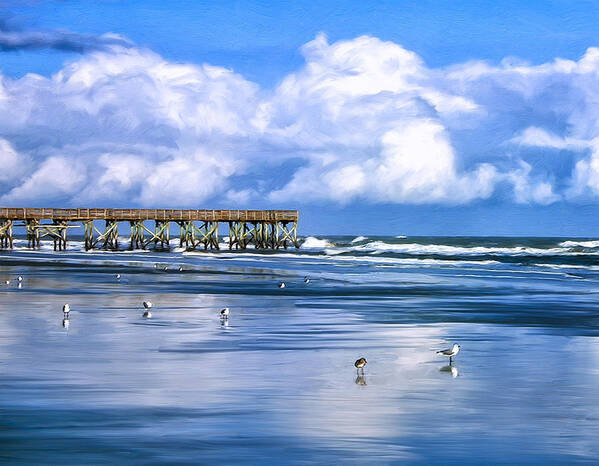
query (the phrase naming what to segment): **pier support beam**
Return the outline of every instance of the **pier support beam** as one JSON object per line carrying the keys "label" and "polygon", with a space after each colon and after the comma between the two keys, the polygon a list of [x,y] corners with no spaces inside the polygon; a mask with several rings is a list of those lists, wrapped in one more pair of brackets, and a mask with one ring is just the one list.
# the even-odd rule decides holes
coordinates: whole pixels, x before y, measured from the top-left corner
{"label": "pier support beam", "polygon": [[[146,249],[150,243],[154,243],[155,248],[159,242],[161,247],[162,248],[168,248],[170,243],[170,222],[166,221],[156,220],[154,232],[145,225],[143,220],[130,221],[131,234],[130,239],[130,249]],[[147,232],[149,236],[144,235]]]}
{"label": "pier support beam", "polygon": [[37,227],[39,232],[38,234],[40,239],[47,236],[51,237],[53,240],[53,246],[55,251],[60,250],[66,250],[67,242],[67,231],[69,227],[67,221],[61,221],[55,220],[52,225],[40,224]]}
{"label": "pier support beam", "polygon": [[219,222],[203,222],[200,226],[199,230],[201,235],[198,242],[203,244],[205,250],[210,249],[220,250],[219,244],[218,231]]}
{"label": "pier support beam", "polygon": [[40,232],[38,227],[39,225],[39,221],[35,219],[25,219],[25,225],[28,243],[28,248],[36,248],[40,246]]}
{"label": "pier support beam", "polygon": [[0,219],[0,248],[6,249],[8,248],[13,249],[13,232],[12,234],[13,221],[9,219]]}
{"label": "pier support beam", "polygon": [[103,241],[102,247],[106,249],[118,250],[119,247],[118,242],[118,221],[114,220],[105,220],[105,232],[98,239]]}
{"label": "pier support beam", "polygon": [[265,249],[269,247],[269,229],[268,225],[264,222],[254,222],[253,225],[253,235],[254,245],[256,249]]}
{"label": "pier support beam", "polygon": [[[84,222],[85,250],[93,249],[98,243],[101,243],[101,248],[107,249],[118,250],[118,220],[105,220],[105,231],[103,232],[98,229],[91,220]],[[97,238],[94,238],[94,232],[98,234]]]}
{"label": "pier support beam", "polygon": [[83,221],[84,229],[84,236],[85,250],[89,250],[89,249],[93,248],[94,243],[93,240],[93,234],[94,230],[93,221],[85,221],[84,223]]}
{"label": "pier support beam", "polygon": [[165,248],[165,243],[167,248],[169,247],[170,237],[170,225],[168,221],[155,220],[155,231],[152,239],[150,239],[154,241],[154,246],[155,248],[159,242],[161,247],[161,248]]}
{"label": "pier support beam", "polygon": [[145,238],[143,221],[130,221],[130,250],[139,249],[145,249]]}
{"label": "pier support beam", "polygon": [[201,245],[203,245],[205,250],[210,249],[219,249],[218,236],[218,222],[201,222],[198,227],[193,221],[178,222],[180,229],[180,236],[179,241],[180,247],[184,247],[188,250],[196,249]]}
{"label": "pier support beam", "polygon": [[[282,246],[287,250],[287,241],[289,241],[291,245],[295,246],[295,248],[299,248],[299,243],[297,239],[297,222],[281,222],[280,235],[278,239],[278,247]],[[288,228],[289,223],[291,223],[291,228]]]}
{"label": "pier support beam", "polygon": [[253,228],[248,227],[247,222],[229,222],[229,250],[232,250],[234,246],[236,250],[237,249],[246,249],[248,243],[250,243],[255,236],[255,224]]}

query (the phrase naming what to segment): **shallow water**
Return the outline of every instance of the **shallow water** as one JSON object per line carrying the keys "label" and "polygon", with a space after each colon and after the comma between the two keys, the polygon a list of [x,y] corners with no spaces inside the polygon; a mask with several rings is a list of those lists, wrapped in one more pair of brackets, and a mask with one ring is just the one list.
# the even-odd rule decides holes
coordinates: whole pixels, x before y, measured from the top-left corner
{"label": "shallow water", "polygon": [[[76,241],[65,254],[21,249],[0,253],[0,462],[39,464],[158,463],[279,464],[332,463],[407,464],[556,464],[595,463],[599,455],[599,267],[599,243],[588,240],[511,238],[369,238],[308,238],[305,249],[277,253],[83,252]],[[463,346],[452,367],[434,351],[458,342]],[[154,304],[152,319],[143,319],[141,302],[149,298]],[[358,376],[352,362],[363,355],[368,361],[363,377]],[[72,305],[68,330],[62,327],[62,304]],[[223,325],[217,310],[230,306],[231,316]],[[24,276],[19,288],[15,276]]]}

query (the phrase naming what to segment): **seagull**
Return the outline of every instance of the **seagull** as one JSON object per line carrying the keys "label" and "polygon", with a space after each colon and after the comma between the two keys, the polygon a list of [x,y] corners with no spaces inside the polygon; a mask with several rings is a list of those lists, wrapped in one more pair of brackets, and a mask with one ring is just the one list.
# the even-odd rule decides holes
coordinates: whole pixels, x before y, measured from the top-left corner
{"label": "seagull", "polygon": [[6,280],[5,283],[7,285],[11,284],[10,283],[10,280]]}
{"label": "seagull", "polygon": [[116,274],[116,276],[115,276],[118,281],[121,277],[121,275],[120,274]]}
{"label": "seagull", "polygon": [[310,284],[310,279],[306,276],[304,279],[304,283],[308,284],[309,282]]}
{"label": "seagull", "polygon": [[181,265],[179,268],[179,272],[182,272],[183,271],[183,267]]}
{"label": "seagull", "polygon": [[63,312],[65,319],[69,320],[68,319],[70,310],[70,305],[68,303],[63,305]]}
{"label": "seagull", "polygon": [[149,301],[144,301],[143,304],[144,309],[145,309],[143,314],[141,315],[145,318],[150,318],[152,317],[152,313],[150,312],[150,308],[152,308],[152,303]]}
{"label": "seagull", "polygon": [[284,282],[280,282],[282,283],[279,283],[278,287],[281,289],[285,288],[286,284]]}
{"label": "seagull", "polygon": [[18,282],[22,282],[23,281],[23,277],[22,276],[18,276],[17,279]]}
{"label": "seagull", "polygon": [[230,309],[228,308],[223,308],[220,312],[221,318],[226,319],[228,318],[230,311]]}
{"label": "seagull", "polygon": [[448,349],[441,350],[436,352],[436,354],[438,354],[449,357],[449,361],[451,365],[452,362],[452,358],[459,353],[460,349],[460,345],[456,344],[454,344],[452,348]]}
{"label": "seagull", "polygon": [[166,271],[168,270],[168,266],[165,266],[163,270]]}
{"label": "seagull", "polygon": [[359,358],[359,359],[355,361],[354,365],[358,372],[361,368],[362,370],[362,375],[364,371],[364,367],[367,363],[367,360],[364,358]]}
{"label": "seagull", "polygon": [[158,264],[154,264],[154,268],[157,269],[158,268]]}

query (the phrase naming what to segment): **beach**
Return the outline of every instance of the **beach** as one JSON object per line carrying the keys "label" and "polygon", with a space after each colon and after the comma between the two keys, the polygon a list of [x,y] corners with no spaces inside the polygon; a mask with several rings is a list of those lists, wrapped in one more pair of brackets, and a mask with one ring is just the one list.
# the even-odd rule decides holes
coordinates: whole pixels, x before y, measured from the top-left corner
{"label": "beach", "polygon": [[[332,463],[407,464],[589,464],[599,456],[596,434],[599,430],[599,242],[592,238],[457,238],[354,235],[303,237],[300,250],[187,252],[174,247],[169,251],[84,251],[81,240],[71,241],[65,252],[27,250],[25,240],[18,239],[14,251],[0,251],[0,462],[44,464],[157,463],[282,464]],[[462,345],[451,366],[436,350]],[[153,302],[152,319],[142,318],[144,299]],[[367,359],[363,377],[353,365],[360,356]],[[69,327],[64,327],[62,307],[70,303]],[[229,319],[220,319],[219,310],[229,306]]]}

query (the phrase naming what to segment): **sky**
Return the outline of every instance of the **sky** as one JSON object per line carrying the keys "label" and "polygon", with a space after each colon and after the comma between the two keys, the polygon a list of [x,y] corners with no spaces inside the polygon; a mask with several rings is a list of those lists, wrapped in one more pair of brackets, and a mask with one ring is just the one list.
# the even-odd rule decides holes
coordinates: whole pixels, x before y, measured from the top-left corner
{"label": "sky", "polygon": [[299,208],[301,234],[323,234],[596,236],[599,228],[599,70],[598,3],[589,1],[468,2],[432,1],[256,2],[108,1],[0,1],[0,205],[52,207]]}

